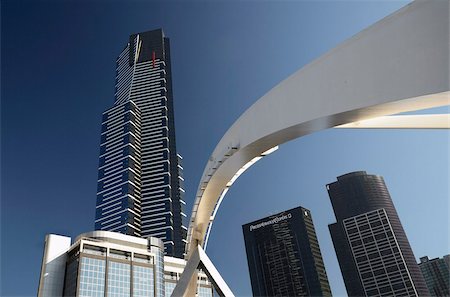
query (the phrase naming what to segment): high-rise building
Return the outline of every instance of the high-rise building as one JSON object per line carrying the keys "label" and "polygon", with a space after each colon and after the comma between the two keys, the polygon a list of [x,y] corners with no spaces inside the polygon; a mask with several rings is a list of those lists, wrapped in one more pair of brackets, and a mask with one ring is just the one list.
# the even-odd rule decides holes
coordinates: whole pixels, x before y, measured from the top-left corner
{"label": "high-rise building", "polygon": [[[38,297],[73,296],[148,297],[170,297],[175,286],[186,265],[186,260],[163,255],[164,245],[160,239],[152,237],[145,239],[108,231],[94,231],[79,235],[71,245],[71,237],[51,234],[46,236],[43,259],[38,291]],[[213,297],[214,289],[206,274],[200,271],[198,278],[197,297]]]}
{"label": "high-rise building", "polygon": [[363,171],[346,174],[338,177],[336,182],[326,185],[337,221],[329,226],[330,231],[344,281],[349,296],[427,296],[428,292],[423,278],[384,181],[381,176],[367,174]]}
{"label": "high-rise building", "polygon": [[331,292],[319,246],[310,211],[302,207],[298,207],[243,225],[243,230],[252,289],[254,296],[331,296]]}
{"label": "high-rise building", "polygon": [[95,225],[96,230],[113,231],[145,238],[150,236],[162,239],[164,243],[165,254],[180,258],[184,256],[187,229],[185,223],[182,170],[181,157],[176,150],[169,38],[165,37],[163,30],[159,29],[131,35],[127,44],[117,59],[115,93],[115,104],[103,113],[99,165]]}
{"label": "high-rise building", "polygon": [[442,258],[429,259],[428,257],[421,257],[419,265],[431,296],[450,296],[450,255],[447,255]]}

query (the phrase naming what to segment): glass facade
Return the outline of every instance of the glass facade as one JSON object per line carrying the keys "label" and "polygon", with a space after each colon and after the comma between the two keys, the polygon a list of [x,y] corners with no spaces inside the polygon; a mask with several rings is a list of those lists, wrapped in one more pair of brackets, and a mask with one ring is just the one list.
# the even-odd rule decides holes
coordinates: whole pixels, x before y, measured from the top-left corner
{"label": "glass facade", "polygon": [[[71,246],[64,260],[66,265],[62,272],[63,286],[57,290],[55,294],[48,294],[42,296],[125,297],[170,297],[186,264],[185,260],[173,257],[164,256],[164,245],[161,239],[155,238],[144,239],[113,232],[99,231],[94,231],[79,236],[75,244]],[[198,285],[198,297],[213,297],[213,287],[204,272],[200,271]]]}
{"label": "glass facade", "polygon": [[252,222],[242,226],[243,230],[249,270],[253,294],[255,296],[332,296],[316,235],[310,211],[301,207],[299,207]]}
{"label": "glass facade", "polygon": [[[197,297],[213,297],[214,295],[214,289],[212,283],[208,281],[208,280],[204,275],[202,271],[200,269],[200,271],[197,284]],[[176,286],[178,280],[180,275],[176,273],[168,273],[167,270],[164,276],[165,280],[165,297],[171,297],[171,295]]]}
{"label": "glass facade", "polygon": [[78,273],[79,261],[79,255],[78,251],[73,251],[75,252],[69,253],[68,258],[66,269],[65,279],[64,284],[64,295],[62,296],[76,296],[77,284]]}
{"label": "glass facade", "polygon": [[154,296],[154,279],[153,268],[149,267],[139,266],[135,264],[133,267],[133,297],[143,297]]}
{"label": "glass facade", "polygon": [[152,236],[163,240],[166,255],[184,259],[187,230],[184,209],[184,195],[181,158],[176,149],[169,39],[164,36],[163,30],[159,29],[131,35],[128,44],[117,59],[115,104],[103,114],[99,166],[95,229],[113,231],[145,238]]}
{"label": "glass facade", "polygon": [[82,257],[80,265],[79,288],[79,292],[78,296],[83,297],[104,297],[105,289],[105,260],[98,259],[86,257]]}
{"label": "glass facade", "polygon": [[98,179],[97,200],[95,227],[98,230],[105,230],[114,231],[130,235],[137,236],[141,236],[141,224],[140,220],[141,204],[141,183],[139,175],[139,171],[141,167],[140,157],[141,153],[140,144],[141,133],[140,129],[141,125],[141,116],[139,108],[132,102],[128,102],[115,106],[103,114],[103,118]]}
{"label": "glass facade", "polygon": [[107,297],[130,297],[130,264],[126,263],[122,263],[111,261],[109,261],[108,266],[108,284]]}
{"label": "glass facade", "polygon": [[213,297],[213,288],[210,286],[205,286],[199,285],[197,291],[197,296],[200,297]]}
{"label": "glass facade", "polygon": [[350,218],[343,221],[344,227],[358,271],[366,296],[417,296],[412,280],[406,268],[406,264],[400,251],[397,239],[394,234],[386,213],[384,209],[380,209]]}
{"label": "glass facade", "polygon": [[174,282],[166,281],[165,284],[165,297],[170,297],[172,293],[176,286],[176,282]]}
{"label": "glass facade", "polygon": [[[130,261],[129,263],[115,261],[112,256],[108,261],[87,256],[83,256],[81,259],[80,276],[78,285],[79,293],[76,295],[69,285],[65,290],[69,290],[73,293],[66,292],[65,296],[79,296],[91,297],[95,296],[122,297],[143,297],[154,296],[154,276],[153,265]],[[77,283],[68,280],[66,283],[71,284],[76,290]],[[71,266],[68,266],[67,274],[72,276]],[[105,271],[106,261],[108,269]],[[160,293],[156,296],[163,296]],[[105,281],[107,286],[105,291]]]}
{"label": "glass facade", "polygon": [[164,274],[164,256],[162,250],[157,247],[153,246],[152,245],[151,250],[155,255],[154,259],[155,267],[155,284],[154,286],[156,291],[156,295],[159,297],[164,297],[165,295]]}
{"label": "glass facade", "polygon": [[428,257],[421,257],[420,260],[419,266],[425,279],[428,288],[431,296],[450,296],[450,255],[447,255],[442,258],[429,259]]}

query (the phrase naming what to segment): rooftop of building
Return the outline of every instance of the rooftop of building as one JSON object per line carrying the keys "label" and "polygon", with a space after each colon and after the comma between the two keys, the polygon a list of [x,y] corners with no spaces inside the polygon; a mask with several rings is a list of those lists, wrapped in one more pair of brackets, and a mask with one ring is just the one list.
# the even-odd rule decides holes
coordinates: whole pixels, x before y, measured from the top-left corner
{"label": "rooftop of building", "polygon": [[109,231],[100,231],[98,230],[80,234],[75,240],[74,243],[75,244],[84,238],[91,241],[106,242],[126,246],[139,248],[143,249],[147,249],[148,247],[153,246],[163,249],[164,247],[162,240],[154,237],[145,238],[141,238],[137,237]]}

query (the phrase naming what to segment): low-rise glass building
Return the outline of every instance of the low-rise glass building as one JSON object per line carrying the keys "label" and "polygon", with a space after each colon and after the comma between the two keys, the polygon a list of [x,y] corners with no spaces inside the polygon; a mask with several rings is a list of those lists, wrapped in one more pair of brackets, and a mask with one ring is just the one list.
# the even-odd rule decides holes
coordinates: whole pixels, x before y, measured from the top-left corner
{"label": "low-rise glass building", "polygon": [[[160,239],[151,237],[146,239],[105,231],[94,231],[79,235],[72,245],[70,237],[50,234],[46,236],[44,254],[38,292],[38,297],[61,296],[94,297],[169,297],[181,275],[186,264],[185,260],[172,257],[164,256],[164,244]],[[205,297],[213,297],[213,287],[205,274],[199,272],[198,296]]]}

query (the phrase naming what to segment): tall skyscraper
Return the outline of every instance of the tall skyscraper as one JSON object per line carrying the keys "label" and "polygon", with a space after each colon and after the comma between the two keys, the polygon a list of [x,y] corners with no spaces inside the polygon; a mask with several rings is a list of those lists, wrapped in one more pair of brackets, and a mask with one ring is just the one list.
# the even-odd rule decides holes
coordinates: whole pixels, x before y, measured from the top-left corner
{"label": "tall skyscraper", "polygon": [[187,229],[184,222],[186,216],[183,211],[184,202],[181,157],[176,151],[171,68],[169,39],[165,37],[163,30],[159,29],[131,35],[127,44],[117,59],[115,93],[115,104],[103,113],[99,165],[95,229],[110,231],[146,238],[150,236],[157,237],[163,240],[166,255],[183,258],[185,246]]}
{"label": "tall skyscraper", "polygon": [[427,296],[428,292],[423,278],[386,186],[382,177],[375,175],[369,175],[362,171],[346,174],[338,177],[336,182],[326,185],[337,221],[329,226],[330,231],[344,281],[349,296]]}
{"label": "tall skyscraper", "polygon": [[315,231],[310,211],[302,207],[298,207],[243,225],[243,230],[253,295],[254,296],[332,296]]}
{"label": "tall skyscraper", "polygon": [[429,259],[428,257],[421,257],[420,260],[419,266],[421,270],[430,293],[430,296],[450,296],[450,255],[447,255],[442,258]]}

